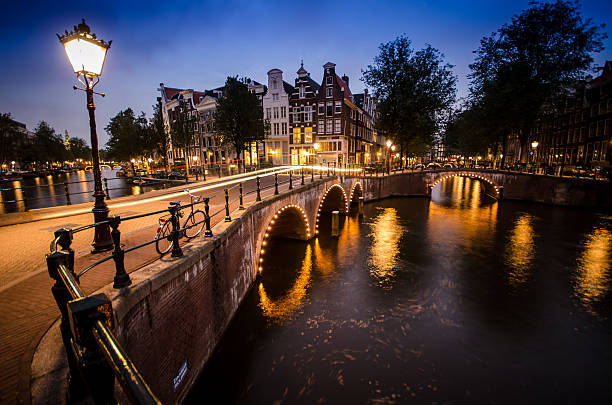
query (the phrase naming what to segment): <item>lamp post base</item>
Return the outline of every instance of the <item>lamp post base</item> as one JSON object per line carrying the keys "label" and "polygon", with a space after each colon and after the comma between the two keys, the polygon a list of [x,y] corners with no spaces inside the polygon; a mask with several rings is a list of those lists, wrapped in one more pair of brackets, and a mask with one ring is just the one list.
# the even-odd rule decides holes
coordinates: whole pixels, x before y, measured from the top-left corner
{"label": "lamp post base", "polygon": [[[113,249],[114,245],[110,233],[110,228],[108,223],[104,224],[96,225],[95,228],[92,253],[97,253],[107,251]],[[97,204],[99,197],[96,197],[96,203],[92,211],[94,215],[94,222],[96,223],[108,220],[108,217],[109,210],[102,198],[102,204]]]}

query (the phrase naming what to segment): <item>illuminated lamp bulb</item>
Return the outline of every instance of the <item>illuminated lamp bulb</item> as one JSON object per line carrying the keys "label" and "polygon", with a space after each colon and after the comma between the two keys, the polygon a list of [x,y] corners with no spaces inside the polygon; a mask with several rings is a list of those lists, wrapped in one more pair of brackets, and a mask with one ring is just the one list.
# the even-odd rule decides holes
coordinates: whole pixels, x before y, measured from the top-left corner
{"label": "illuminated lamp bulb", "polygon": [[265,252],[265,250],[263,249],[261,249],[261,254],[264,254]]}
{"label": "illuminated lamp bulb", "polygon": [[259,261],[262,262],[263,262],[263,258],[260,258]]}

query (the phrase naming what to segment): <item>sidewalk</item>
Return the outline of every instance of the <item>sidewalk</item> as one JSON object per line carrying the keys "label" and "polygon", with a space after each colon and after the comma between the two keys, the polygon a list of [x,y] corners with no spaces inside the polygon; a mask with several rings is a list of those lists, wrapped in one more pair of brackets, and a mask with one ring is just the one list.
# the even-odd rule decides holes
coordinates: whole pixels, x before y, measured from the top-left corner
{"label": "sidewalk", "polygon": [[[0,357],[2,364],[0,375],[0,404],[30,404],[30,369],[33,353],[40,339],[60,314],[50,290],[53,283],[46,270],[44,255],[48,253],[53,231],[64,226],[72,228],[92,222],[91,203],[63,207],[46,208],[25,213],[7,214],[0,218],[0,237],[7,253],[0,258]],[[210,215],[223,210],[224,202],[223,184],[228,180],[246,176],[242,174],[223,178],[210,178],[205,182],[187,184],[138,196],[124,197],[107,201],[112,215],[128,216],[167,208],[169,201],[190,202],[185,194],[177,195],[178,191],[206,186],[212,187],[198,194],[208,196],[216,195],[210,202]],[[153,239],[157,226],[157,215],[126,221],[120,225],[122,244],[128,247]],[[109,253],[95,254],[90,253],[93,230],[76,233],[72,246],[75,251],[75,268],[77,272]],[[112,259],[81,276],[81,285],[86,293],[90,293],[112,282],[115,273],[114,264]],[[125,266],[129,273],[155,260],[159,260],[154,245],[126,254]],[[245,195],[255,189],[255,180],[244,183],[245,203],[254,201],[255,194]],[[273,183],[273,177],[261,177],[262,188]],[[223,219],[223,214],[211,217],[212,226]],[[269,195],[273,192],[269,188],[261,197]],[[232,211],[237,208],[237,202],[233,200]],[[166,256],[162,260],[171,260]]]}

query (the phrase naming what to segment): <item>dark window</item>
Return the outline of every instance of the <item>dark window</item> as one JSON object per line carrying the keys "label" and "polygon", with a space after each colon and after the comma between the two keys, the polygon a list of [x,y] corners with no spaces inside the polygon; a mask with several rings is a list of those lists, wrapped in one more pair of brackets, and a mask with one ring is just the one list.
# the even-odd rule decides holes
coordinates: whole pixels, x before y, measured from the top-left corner
{"label": "dark window", "polygon": [[331,105],[327,105],[327,111],[326,115],[328,116],[332,116],[333,114],[333,106]]}

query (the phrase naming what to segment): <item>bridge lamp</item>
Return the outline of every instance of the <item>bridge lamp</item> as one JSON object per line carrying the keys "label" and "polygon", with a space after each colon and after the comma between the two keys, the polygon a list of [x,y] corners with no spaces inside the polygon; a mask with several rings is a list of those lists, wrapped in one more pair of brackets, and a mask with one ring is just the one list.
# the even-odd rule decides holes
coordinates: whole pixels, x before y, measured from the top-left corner
{"label": "bridge lamp", "polygon": [[391,148],[392,151],[395,151],[396,150],[396,146],[394,145],[392,145]]}
{"label": "bridge lamp", "polygon": [[538,147],[539,143],[538,141],[533,141],[531,144],[532,148],[535,149]]}
{"label": "bridge lamp", "polygon": [[[107,220],[109,210],[105,202],[105,194],[102,188],[98,142],[95,119],[93,94],[93,90],[99,81],[106,57],[107,52],[111,45],[112,41],[106,42],[98,38],[91,32],[90,28],[83,19],[79,26],[74,26],[71,32],[65,31],[64,35],[57,34],[58,39],[64,47],[67,56],[78,81],[85,87],[83,89],[73,85],[74,90],[81,90],[86,93],[87,107],[89,115],[94,181],[94,191],[93,195],[95,199],[93,210],[94,220],[96,224]],[[110,235],[109,224],[96,225],[93,246],[93,253],[111,249],[113,245]],[[95,93],[103,96],[105,93]]]}

